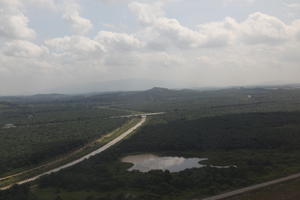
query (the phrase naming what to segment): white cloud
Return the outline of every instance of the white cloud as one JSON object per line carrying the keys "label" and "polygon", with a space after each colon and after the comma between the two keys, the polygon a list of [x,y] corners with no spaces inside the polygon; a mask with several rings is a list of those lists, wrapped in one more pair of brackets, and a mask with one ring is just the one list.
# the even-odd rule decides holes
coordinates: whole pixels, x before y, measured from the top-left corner
{"label": "white cloud", "polygon": [[64,12],[63,18],[71,24],[72,30],[73,30],[75,34],[82,35],[83,35],[89,32],[93,27],[93,25],[89,19],[84,18],[81,16],[80,15],[80,5],[74,1],[70,0],[66,0],[68,1],[65,1],[64,6],[63,12]]}
{"label": "white cloud", "polygon": [[101,56],[105,50],[104,49],[103,45],[97,42],[86,37],[80,36],[65,36],[67,37],[60,38],[56,38],[45,41],[46,46],[49,47],[50,50],[57,55],[62,56],[68,56],[71,58],[84,58],[88,59],[89,57],[94,55]]}
{"label": "white cloud", "polygon": [[289,32],[291,32],[292,36],[295,37],[299,42],[300,40],[300,20],[297,20],[293,21],[289,27]]}
{"label": "white cloud", "polygon": [[239,22],[232,18],[227,17],[224,21],[215,22],[204,24],[198,25],[198,31],[206,37],[208,41],[213,41],[222,43],[227,44],[236,45],[240,44],[249,45],[255,45],[259,44],[270,45],[280,45],[285,42],[293,41],[296,35],[297,38],[300,31],[300,20],[293,21],[291,24],[287,24],[275,17],[260,12],[256,12],[248,16],[246,20]]}
{"label": "white cloud", "polygon": [[36,6],[43,7],[54,10],[57,9],[56,3],[52,0],[23,0],[25,1],[19,0],[0,0],[0,38],[11,39],[28,39],[33,40],[36,36],[36,31],[29,27],[29,20],[25,13],[25,7],[30,6]]}
{"label": "white cloud", "polygon": [[45,8],[52,10],[58,10],[58,7],[55,1],[53,0],[24,0],[23,4],[24,3],[30,3],[30,6],[37,6]]}
{"label": "white cloud", "polygon": [[3,53],[7,56],[19,57],[28,58],[32,58],[39,57],[46,53],[47,53],[47,49],[44,47],[40,47],[33,43],[27,41],[21,40],[16,40],[6,43],[3,49]]}
{"label": "white cloud", "polygon": [[147,27],[146,32],[152,32],[145,35],[149,35],[153,41],[150,41],[150,46],[153,46],[153,43],[159,43],[164,44],[169,46],[186,47],[196,46],[200,43],[203,38],[201,34],[195,31],[183,26],[176,19],[166,18],[162,9],[163,4],[159,2],[153,5],[142,3],[137,2],[129,3],[129,8],[138,16],[139,21],[142,25]]}
{"label": "white cloud", "polygon": [[300,3],[290,3],[292,4],[287,4],[288,7],[292,9],[299,10],[300,10]]}
{"label": "white cloud", "polygon": [[214,22],[203,24],[197,26],[198,32],[202,34],[205,39],[203,40],[202,45],[202,46],[207,47],[220,47],[229,45],[233,43],[233,41],[237,39],[237,35],[236,33],[238,29],[239,24],[237,23],[235,19],[228,17],[222,21],[218,22]]}
{"label": "white cloud", "polygon": [[28,22],[29,24],[29,19],[25,16],[20,7],[21,5],[19,1],[15,0],[0,0],[0,38],[17,39],[32,39],[34,38],[36,34],[34,30],[29,27]]}
{"label": "white cloud", "polygon": [[178,20],[166,17],[162,9],[162,4],[156,4],[152,5],[144,3],[132,2],[129,7],[137,16],[142,25],[146,27],[143,34],[144,36],[150,36],[147,38],[143,38],[149,42],[148,46],[150,46],[154,49],[161,49],[163,50],[172,46],[178,48],[193,47],[191,48],[206,47],[222,47],[234,44],[241,43],[253,45],[258,44],[267,44],[276,45],[291,39],[290,26],[286,24],[278,18],[263,13],[257,12],[249,15],[247,19],[241,22],[237,22],[234,18],[228,17],[222,21],[206,23],[198,25],[196,30],[183,26]]}
{"label": "white cloud", "polygon": [[146,25],[155,23],[156,20],[164,17],[164,12],[162,9],[163,4],[160,2],[156,2],[153,4],[149,4],[137,2],[133,2],[128,5],[128,6],[130,10],[136,14],[137,14],[139,20],[142,24]]}
{"label": "white cloud", "polygon": [[19,0],[0,0],[0,3],[1,7],[10,8],[19,7],[21,4]]}
{"label": "white cloud", "polygon": [[255,13],[250,15],[245,21],[240,24],[241,38],[244,42],[251,44],[267,43],[274,44],[287,40],[289,35],[287,31],[288,27],[285,23],[278,19],[278,18],[271,16],[258,12]]}
{"label": "white cloud", "polygon": [[[184,20],[176,17],[176,12],[170,13],[169,10],[164,11],[168,1],[153,1],[149,0],[127,1],[130,11],[134,13],[139,23],[130,28],[133,22],[125,21],[133,18],[122,18],[122,22],[130,24],[125,31],[110,21],[99,21],[99,24],[111,23],[117,28],[108,28],[114,30],[122,30],[117,32],[105,31],[105,27],[92,36],[83,35],[89,33],[93,25],[91,21],[81,16],[83,0],[72,1],[32,0],[23,1],[15,0],[0,0],[0,92],[21,91],[42,89],[76,83],[81,84],[89,81],[127,79],[133,78],[167,80],[171,79],[180,82],[189,82],[191,86],[246,84],[258,83],[277,80],[292,81],[297,81],[300,73],[298,52],[300,51],[300,19],[288,22],[282,18],[261,12],[256,12],[242,18],[232,17],[223,17],[219,20],[213,20],[200,23],[196,26],[186,25]],[[42,2],[46,3],[45,8],[53,7],[63,14],[63,18],[69,23],[73,31],[72,35],[59,36],[45,40],[37,35],[40,31],[30,28],[29,18],[25,16],[28,7],[36,5],[33,9],[42,9]],[[46,14],[55,14],[57,19],[61,13],[50,12]],[[26,86],[22,85],[26,80],[30,80]],[[8,90],[2,85],[11,85]],[[124,6],[123,2],[117,6]]]}
{"label": "white cloud", "polygon": [[137,49],[143,46],[142,42],[140,41],[132,35],[129,35],[125,33],[117,33],[105,31],[100,31],[97,35],[95,39],[95,40],[104,45],[106,49],[111,49],[109,50],[116,51],[125,50],[125,51]]}
{"label": "white cloud", "polygon": [[15,15],[3,14],[0,17],[0,35],[3,37],[9,38],[32,39],[35,37],[35,31],[32,29],[28,27],[28,18],[22,14],[20,13]]}
{"label": "white cloud", "polygon": [[223,1],[225,5],[234,4],[244,4],[247,5],[252,4],[257,0],[223,0]]}

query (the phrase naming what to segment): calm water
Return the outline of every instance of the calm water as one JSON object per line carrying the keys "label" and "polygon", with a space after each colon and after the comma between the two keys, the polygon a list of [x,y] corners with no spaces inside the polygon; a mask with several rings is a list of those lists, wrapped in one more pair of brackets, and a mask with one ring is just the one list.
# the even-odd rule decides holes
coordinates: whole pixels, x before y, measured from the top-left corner
{"label": "calm water", "polygon": [[199,168],[207,166],[203,164],[198,163],[201,161],[207,160],[207,158],[195,158],[173,157],[161,157],[151,154],[141,154],[139,155],[132,155],[122,158],[122,162],[130,163],[135,164],[129,170],[129,171],[136,170],[143,172],[147,172],[151,170],[168,170],[171,172],[177,172],[192,168]]}
{"label": "calm water", "polygon": [[[199,163],[199,162],[204,161],[209,159],[205,158],[195,158],[173,157],[162,157],[151,154],[141,154],[137,155],[132,155],[122,158],[122,162],[131,163],[135,165],[128,169],[130,171],[137,170],[143,172],[147,172],[153,170],[168,170],[171,172],[177,172],[182,171],[186,169],[197,168],[206,167],[207,165]],[[221,169],[226,168],[235,167],[237,166],[216,166],[210,165],[210,167],[212,167]]]}

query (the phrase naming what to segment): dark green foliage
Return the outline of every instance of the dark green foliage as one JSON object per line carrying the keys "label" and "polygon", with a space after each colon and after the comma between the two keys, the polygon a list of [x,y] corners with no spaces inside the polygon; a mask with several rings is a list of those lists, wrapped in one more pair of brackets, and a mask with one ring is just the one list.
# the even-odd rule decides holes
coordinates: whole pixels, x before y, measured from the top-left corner
{"label": "dark green foliage", "polygon": [[[114,193],[121,188],[124,194],[134,194],[133,191],[138,191],[136,196],[127,199],[174,199],[188,191],[194,191],[191,193],[205,196],[212,195],[224,191],[264,181],[293,172],[293,170],[286,167],[292,164],[295,170],[300,169],[299,155],[300,127],[300,113],[294,113],[260,113],[228,115],[194,120],[179,120],[161,124],[149,124],[142,129],[134,136],[107,152],[70,169],[41,179],[40,186],[44,188],[51,187],[60,188],[66,191],[76,191],[93,190],[101,193],[110,192]],[[160,171],[151,171],[147,173],[133,172],[126,171],[129,165],[118,162],[119,157],[124,154],[138,152],[154,152],[163,153],[167,151],[175,155],[183,155],[191,151],[195,155],[211,157],[212,161],[230,164],[237,164],[238,168],[218,169],[210,167],[186,170],[178,173],[172,173]],[[103,195],[109,200],[115,197]]]}
{"label": "dark green foliage", "polygon": [[[20,128],[17,135],[12,134],[17,144],[30,144],[30,149],[35,149],[27,154],[21,154],[14,165],[3,164],[4,168],[8,166],[19,166],[24,155],[29,165],[42,159],[45,155],[50,157],[81,145],[97,135],[91,133],[99,126],[102,130],[116,127],[122,122],[105,118],[112,115],[117,115],[119,109],[130,109],[153,112],[158,111],[167,111],[165,115],[153,117],[148,123],[133,136],[104,153],[73,167],[43,178],[37,182],[40,190],[52,188],[61,192],[54,197],[61,196],[66,193],[90,191],[97,192],[84,197],[84,199],[107,200],[133,200],[137,199],[150,200],[164,200],[191,199],[210,195],[287,175],[300,171],[300,89],[265,89],[255,88],[251,89],[239,88],[214,91],[170,90],[158,88],[142,92],[121,92],[72,98],[59,97],[63,99],[56,103],[44,101],[30,105],[15,99],[11,104],[1,104],[0,111],[0,123],[15,123]],[[160,171],[152,171],[148,173],[130,172],[126,170],[131,165],[119,162],[120,157],[129,153],[139,152],[155,152],[159,154],[193,157],[208,157],[211,164],[220,165],[237,165],[237,168],[219,169],[209,167],[197,169],[191,169],[176,173],[172,173]],[[9,138],[11,130],[0,131],[0,141]],[[99,112],[95,112],[95,107],[100,106],[109,106],[114,109],[103,109]],[[30,120],[25,117],[33,113],[37,117]],[[35,140],[41,134],[46,140],[45,144],[41,139]],[[25,130],[27,134],[23,135],[21,130]],[[17,148],[18,152],[24,152]],[[67,126],[68,132],[64,131]]]}
{"label": "dark green foliage", "polygon": [[179,151],[198,150],[202,151],[215,150],[260,149],[277,149],[300,150],[300,112],[288,113],[279,112],[277,113],[258,113],[246,114],[226,115],[218,117],[204,118],[196,120],[178,120],[162,124],[154,124],[146,126],[134,137],[119,146],[120,151],[133,152],[150,152],[173,151]]}
{"label": "dark green foliage", "polygon": [[28,186],[22,186],[14,185],[10,190],[4,191],[0,191],[0,200],[38,200],[31,195],[33,194],[30,194]]}
{"label": "dark green foliage", "polygon": [[[171,173],[167,171],[151,171],[145,174],[138,172],[127,172],[124,165],[121,170],[119,169],[120,163],[113,161],[115,159],[111,157],[111,161],[103,160],[99,158],[79,165],[63,173],[45,177],[41,179],[40,185],[42,188],[47,187],[57,187],[67,191],[74,191],[91,190],[105,193],[106,192],[115,191],[122,188],[123,193],[131,194],[132,198],[126,198],[129,199],[135,199],[133,193],[130,191],[142,191],[142,194],[138,194],[136,199],[161,199],[161,197],[166,196],[174,197],[182,191],[196,189],[206,194],[212,194],[223,189],[228,189],[232,187],[247,183],[248,182],[244,179],[245,175],[239,170],[234,168],[219,170],[212,168],[208,168],[187,170],[179,173]],[[226,181],[230,179],[230,182]]]}
{"label": "dark green foliage", "polygon": [[[110,119],[110,116],[115,116],[129,114],[125,111],[118,111],[107,108],[100,109],[95,106],[89,107],[82,105],[72,106],[74,105],[49,104],[51,105],[25,105],[12,111],[6,111],[0,115],[0,175],[10,170],[24,167],[33,166],[57,156],[71,151],[78,148],[100,136],[113,130],[121,126],[127,120],[123,119]],[[12,123],[16,125],[16,128],[4,129],[2,128],[5,123]]]}

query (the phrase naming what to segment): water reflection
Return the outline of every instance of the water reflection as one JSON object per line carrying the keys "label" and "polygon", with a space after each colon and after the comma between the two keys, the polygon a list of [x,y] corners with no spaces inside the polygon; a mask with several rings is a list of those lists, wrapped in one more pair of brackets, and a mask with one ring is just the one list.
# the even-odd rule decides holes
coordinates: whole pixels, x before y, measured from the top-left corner
{"label": "water reflection", "polygon": [[[186,169],[197,168],[205,167],[208,166],[204,164],[200,164],[199,162],[207,160],[207,158],[195,158],[173,157],[162,157],[151,154],[142,154],[138,155],[132,155],[122,158],[122,162],[130,163],[134,164],[131,168],[127,169],[130,171],[137,170],[143,172],[147,172],[151,170],[168,170],[171,172],[177,172],[182,171]],[[209,167],[220,168],[228,168],[233,167],[231,166],[212,166],[212,165]]]}
{"label": "water reflection", "polygon": [[122,162],[125,162],[135,164],[129,170],[129,171],[136,170],[143,172],[147,172],[151,170],[168,170],[171,172],[178,172],[186,169],[203,167],[206,166],[199,163],[201,161],[208,160],[205,158],[195,158],[173,157],[161,157],[151,154],[141,154],[139,155],[133,155],[122,158]]}

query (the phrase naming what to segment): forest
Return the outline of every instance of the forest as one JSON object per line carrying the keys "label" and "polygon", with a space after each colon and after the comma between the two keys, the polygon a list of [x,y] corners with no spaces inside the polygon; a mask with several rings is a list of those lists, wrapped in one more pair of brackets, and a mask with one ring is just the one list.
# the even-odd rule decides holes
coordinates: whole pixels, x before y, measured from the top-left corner
{"label": "forest", "polygon": [[[43,105],[23,105],[13,106],[2,111],[0,117],[0,167],[0,176],[15,170],[38,165],[46,161],[53,159],[57,156],[70,152],[81,147],[91,141],[121,126],[127,120],[123,119],[110,119],[111,116],[115,116],[127,114],[129,112],[118,110],[118,111],[107,108],[99,108],[93,107],[65,105],[52,103]],[[15,128],[2,128],[8,123],[14,124]]]}
{"label": "forest", "polygon": [[[288,175],[299,172],[300,168],[300,100],[300,89],[280,89],[276,90],[262,89],[230,89],[215,91],[197,91],[189,90],[177,91],[157,88],[148,91],[97,95],[83,99],[78,97],[74,100],[63,100],[57,104],[68,105],[68,111],[63,111],[68,116],[63,124],[68,124],[72,127],[70,132],[60,132],[63,142],[73,141],[75,145],[77,129],[78,137],[82,143],[94,137],[91,131],[97,129],[96,124],[101,124],[101,129],[96,133],[101,134],[101,130],[108,130],[121,124],[122,120],[111,121],[110,118],[98,121],[104,113],[109,116],[131,111],[142,112],[165,111],[165,115],[150,117],[144,126],[131,136],[119,144],[101,154],[63,171],[42,178],[31,184],[16,186],[9,190],[0,192],[0,199],[48,200],[133,200],[137,199],[154,200],[173,200],[200,198]],[[145,173],[134,171],[126,171],[132,165],[119,161],[123,156],[139,153],[153,153],[159,155],[208,158],[207,167],[189,169],[176,173],[171,173],[167,171],[155,170]],[[220,169],[209,167],[209,165],[236,165],[236,167]],[[52,112],[46,111],[44,117],[39,117],[38,123],[42,124]],[[64,151],[55,139],[49,146]],[[15,102],[18,106],[27,107],[28,103]],[[65,116],[60,111],[54,111],[60,113],[51,120]],[[48,107],[52,103],[41,103],[37,105]],[[49,132],[50,142],[52,136],[57,137],[54,132]],[[25,134],[32,138],[32,130]],[[21,125],[23,119],[13,122]],[[88,126],[90,131],[83,130]],[[52,127],[60,127],[58,123]],[[3,129],[2,135],[8,131]],[[81,121],[75,121],[80,117]],[[28,146],[32,146],[27,140]],[[72,140],[68,139],[71,134]]]}
{"label": "forest", "polygon": [[[278,177],[300,170],[299,125],[300,113],[262,113],[258,114],[241,114],[187,121],[175,121],[169,124],[145,126],[134,136],[122,143],[105,154],[86,162],[63,173],[42,178],[40,184],[41,188],[58,188],[64,191],[83,191],[88,190],[97,191],[103,199],[181,199],[212,195],[216,193]],[[165,155],[180,155],[188,157],[208,157],[210,164],[218,165],[227,164],[236,164],[237,168],[221,169],[209,168],[190,169],[177,173],[171,173],[167,171],[151,171],[144,174],[140,172],[126,172],[126,165],[118,161],[121,156],[138,152],[152,152]],[[74,179],[78,183],[74,185]]]}

